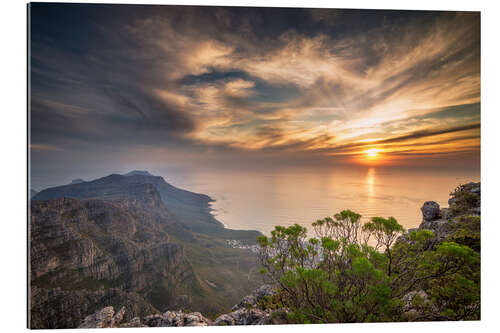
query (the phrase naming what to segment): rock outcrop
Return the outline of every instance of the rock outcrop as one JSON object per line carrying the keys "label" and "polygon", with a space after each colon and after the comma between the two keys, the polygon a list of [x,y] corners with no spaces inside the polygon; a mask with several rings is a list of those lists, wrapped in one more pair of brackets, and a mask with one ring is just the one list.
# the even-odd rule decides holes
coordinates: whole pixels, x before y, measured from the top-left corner
{"label": "rock outcrop", "polygon": [[144,318],[143,322],[145,326],[152,327],[169,327],[173,326],[177,327],[182,326],[208,326],[213,325],[212,321],[199,313],[200,312],[185,313],[181,311],[168,311],[161,315],[151,315]]}
{"label": "rock outcrop", "polygon": [[434,201],[426,201],[421,208],[422,213],[424,221],[431,221],[440,217],[440,208],[439,204]]}
{"label": "rock outcrop", "polygon": [[267,284],[262,286],[254,291],[249,295],[245,296],[241,301],[232,308],[233,311],[243,308],[248,308],[257,307],[259,302],[260,302],[267,296],[271,296],[275,294],[274,288],[270,285]]}
{"label": "rock outcrop", "polygon": [[259,304],[267,296],[272,296],[275,292],[272,286],[268,285],[264,285],[250,294],[246,296],[237,304],[233,307],[232,312],[220,315],[214,322],[197,312],[186,313],[182,311],[167,311],[162,314],[153,314],[140,317],[136,316],[126,322],[122,322],[126,312],[124,307],[116,314],[114,314],[114,308],[109,306],[99,310],[85,318],[79,328],[123,327],[161,327],[184,326],[209,326],[216,325],[220,326],[249,325],[287,324],[287,313],[286,309],[268,310],[258,309]]}
{"label": "rock outcrop", "polygon": [[260,325],[284,323],[278,319],[282,319],[282,313],[284,310],[277,311],[268,309],[264,310],[258,308],[259,304],[267,297],[276,294],[272,285],[263,285],[249,295],[245,296],[241,301],[232,308],[232,312],[220,316],[215,320],[214,324],[223,326],[242,325]]}
{"label": "rock outcrop", "polygon": [[193,326],[209,326],[213,325],[212,321],[199,313],[200,312],[185,313],[181,311],[168,311],[162,314],[149,315],[143,318],[135,317],[128,322],[122,322],[126,308],[122,308],[116,315],[112,306],[108,306],[86,317],[83,322],[78,328],[96,328],[139,327],[170,327]]}
{"label": "rock outcrop", "polygon": [[111,306],[105,308],[93,314],[86,317],[83,323],[77,328],[113,328],[117,327],[122,320],[126,309],[122,306],[121,310],[117,313],[115,315],[114,308]]}
{"label": "rock outcrop", "polygon": [[242,325],[260,325],[271,324],[271,311],[267,310],[266,311],[258,309],[252,308],[250,309],[242,308],[227,314],[222,315],[218,317],[215,321],[215,325],[223,326]]}
{"label": "rock outcrop", "polygon": [[[418,228],[410,229],[408,231],[430,230],[435,234],[435,238],[430,246],[440,243],[456,231],[459,220],[464,216],[480,216],[481,211],[480,206],[481,202],[480,197],[481,189],[480,191],[481,184],[472,182],[461,186],[459,191],[452,193],[448,202],[450,206],[449,208],[440,208],[439,204],[433,201],[428,201],[424,203],[421,209],[423,218],[421,223]],[[408,235],[402,235],[400,240],[406,240]]]}

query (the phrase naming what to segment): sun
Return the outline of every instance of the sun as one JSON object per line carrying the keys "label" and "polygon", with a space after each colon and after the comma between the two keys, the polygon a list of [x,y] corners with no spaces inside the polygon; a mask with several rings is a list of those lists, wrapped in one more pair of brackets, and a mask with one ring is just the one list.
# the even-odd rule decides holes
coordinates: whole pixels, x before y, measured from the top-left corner
{"label": "sun", "polygon": [[367,157],[373,158],[377,157],[378,153],[382,150],[375,148],[371,148],[373,149],[369,149],[363,152],[365,153]]}

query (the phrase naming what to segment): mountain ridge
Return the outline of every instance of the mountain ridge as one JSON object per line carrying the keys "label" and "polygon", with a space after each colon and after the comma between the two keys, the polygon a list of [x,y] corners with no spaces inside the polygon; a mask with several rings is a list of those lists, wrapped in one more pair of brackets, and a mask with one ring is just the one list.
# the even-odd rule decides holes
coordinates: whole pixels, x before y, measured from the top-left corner
{"label": "mountain ridge", "polygon": [[[30,278],[32,286],[41,299],[32,299],[32,327],[39,328],[75,327],[82,319],[82,315],[97,310],[106,294],[99,291],[117,289],[113,294],[114,306],[125,304],[128,308],[126,316],[141,316],[147,311],[152,313],[170,308],[190,308],[214,314],[230,307],[232,303],[257,286],[256,277],[256,256],[249,251],[228,248],[227,239],[237,239],[255,242],[258,232],[226,229],[210,213],[209,207],[210,197],[176,188],[157,176],[111,174],[88,182],[64,185],[43,190],[31,200],[31,245],[30,259],[32,268]],[[75,320],[67,327],[68,317]],[[131,299],[136,299],[138,303],[135,308]],[[44,306],[50,308],[48,312],[43,311]]]}
{"label": "mountain ridge", "polygon": [[132,176],[136,175],[149,176],[154,176],[154,175],[145,170],[134,170],[127,173],[123,175],[126,176]]}
{"label": "mountain ridge", "polygon": [[135,174],[126,176],[118,174],[110,174],[110,175],[85,182],[58,186],[45,189],[37,193],[31,200],[47,200],[65,197],[80,199],[84,199],[99,198],[108,200],[119,199],[123,197],[128,187],[132,187],[138,184],[151,184],[155,186],[160,194],[167,208],[172,207],[174,211],[178,211],[177,217],[189,226],[194,227],[190,220],[194,218],[199,222],[200,220],[207,221],[213,224],[223,225],[210,214],[210,210],[209,203],[214,200],[205,194],[200,194],[180,189],[169,184],[160,176],[148,176],[141,174]]}

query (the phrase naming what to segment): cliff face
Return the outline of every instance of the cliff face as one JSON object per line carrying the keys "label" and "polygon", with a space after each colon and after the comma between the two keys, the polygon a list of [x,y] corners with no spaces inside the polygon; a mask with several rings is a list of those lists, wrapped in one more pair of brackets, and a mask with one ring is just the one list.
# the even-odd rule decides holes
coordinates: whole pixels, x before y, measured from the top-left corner
{"label": "cliff face", "polygon": [[44,201],[31,201],[31,267],[32,278],[36,278],[50,271],[54,272],[60,269],[80,269],[87,277],[102,279],[113,279],[125,272],[138,272],[156,256],[169,255],[173,267],[183,257],[182,246],[169,243],[167,228],[174,224],[155,192],[147,193],[151,189],[146,187],[139,200],[134,198],[113,201],[95,200],[79,200],[66,198]]}
{"label": "cliff face", "polygon": [[126,312],[122,320],[130,320],[135,317],[159,312],[156,308],[151,305],[144,297],[137,293],[133,292],[125,292],[118,288],[91,290],[86,289],[66,290],[58,287],[54,288],[40,288],[33,286],[31,289],[30,299],[31,303],[31,321],[30,323],[32,328],[72,328],[77,327],[88,314],[100,310],[103,305],[110,305],[116,308],[125,307]]}
{"label": "cliff face", "polygon": [[[30,240],[31,328],[75,328],[87,314],[108,305],[127,307],[124,320],[173,308],[178,309],[188,308],[209,313],[220,313],[257,285],[254,276],[257,264],[255,255],[243,250],[227,248],[226,240],[240,237],[256,240],[256,232],[224,230],[209,212],[208,205],[210,197],[178,189],[164,182],[163,178],[141,174],[134,174],[130,176],[112,175],[92,181],[62,186],[41,191],[31,200]],[[216,236],[220,227],[223,231],[221,237],[196,233],[192,229],[205,230]]]}
{"label": "cliff face", "polygon": [[[66,198],[43,201],[37,200],[31,202],[31,245],[30,256],[32,295],[32,327],[74,327],[82,314],[89,313],[85,309],[102,304],[101,300],[111,297],[102,290],[112,288],[118,290],[113,294],[117,300],[137,299],[142,306],[129,314],[135,314],[141,309],[150,311],[155,308],[150,304],[148,306],[141,295],[129,296],[130,292],[138,292],[146,296],[158,281],[165,285],[190,288],[196,287],[197,281],[190,263],[186,260],[183,245],[169,242],[168,228],[176,224],[170,218],[157,193],[151,186],[144,186],[140,195],[112,201],[96,200],[79,200]],[[179,300],[173,295],[162,300],[162,305],[179,306]],[[74,320],[73,324],[62,323],[60,318],[69,318]],[[74,309],[73,316],[66,316],[67,309]],[[131,193],[137,192],[139,188],[132,188]],[[51,304],[45,310],[43,304]]]}

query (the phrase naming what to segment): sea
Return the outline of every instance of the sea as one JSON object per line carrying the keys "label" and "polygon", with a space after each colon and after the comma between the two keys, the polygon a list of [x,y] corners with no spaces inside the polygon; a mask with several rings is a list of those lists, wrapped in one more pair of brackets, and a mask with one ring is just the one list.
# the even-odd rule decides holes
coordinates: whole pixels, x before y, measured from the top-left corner
{"label": "sea", "polygon": [[276,225],[287,226],[297,223],[312,231],[311,223],[344,210],[349,209],[361,214],[364,222],[375,216],[394,216],[406,229],[417,227],[423,219],[420,209],[425,201],[436,201],[443,207],[447,207],[450,192],[458,185],[473,181],[480,181],[479,171],[428,169],[417,169],[386,167],[333,167],[329,169],[298,169],[292,168],[264,170],[198,169],[185,170],[181,172],[167,172],[160,174],[168,182],[177,187],[191,191],[208,195],[215,200],[212,204],[212,214],[229,229],[260,230],[268,236]]}

